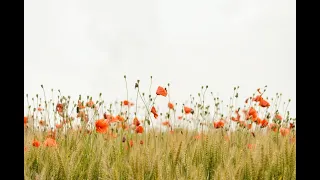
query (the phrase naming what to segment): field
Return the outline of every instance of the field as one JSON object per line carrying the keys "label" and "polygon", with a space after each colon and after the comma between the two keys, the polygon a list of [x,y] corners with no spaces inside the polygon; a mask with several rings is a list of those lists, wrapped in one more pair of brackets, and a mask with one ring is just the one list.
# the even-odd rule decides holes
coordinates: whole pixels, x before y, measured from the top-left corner
{"label": "field", "polygon": [[[139,90],[139,80],[135,85],[137,96],[134,102],[128,101],[129,97],[119,103],[113,103],[106,106],[100,93],[98,100],[94,102],[91,97],[84,98],[80,96],[77,103],[73,103],[70,98],[60,94],[55,101],[53,97],[47,101],[45,91],[42,100],[37,94],[34,99],[27,96],[28,110],[24,118],[24,173],[25,179],[147,179],[228,179],[296,179],[296,135],[295,118],[290,117],[287,110],[290,100],[285,103],[284,109],[280,111],[281,99],[282,94],[276,94],[275,98],[265,97],[266,87],[257,89],[252,96],[240,101],[244,102],[243,107],[237,107],[239,87],[234,87],[234,92],[226,111],[222,111],[222,101],[217,97],[212,97],[213,105],[205,102],[205,97],[208,87],[202,87],[197,99],[191,97],[191,101],[187,104],[180,104],[170,102],[170,83],[167,87],[157,86],[156,92],[151,92],[148,97]],[[167,98],[166,112],[158,112],[157,101],[161,98]]]}

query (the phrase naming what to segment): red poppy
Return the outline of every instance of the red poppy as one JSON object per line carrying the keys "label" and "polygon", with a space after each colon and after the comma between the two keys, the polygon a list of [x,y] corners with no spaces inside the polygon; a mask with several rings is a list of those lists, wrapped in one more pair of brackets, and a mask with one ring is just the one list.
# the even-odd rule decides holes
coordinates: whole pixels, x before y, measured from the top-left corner
{"label": "red poppy", "polygon": [[151,111],[153,114],[155,119],[157,119],[158,115],[154,106],[153,106],[151,110]]}
{"label": "red poppy", "polygon": [[123,103],[126,107],[127,106],[129,105],[129,101],[128,100],[124,100]]}
{"label": "red poppy", "polygon": [[173,104],[169,102],[168,104],[168,108],[173,110],[174,109],[174,105]]}
{"label": "red poppy", "polygon": [[24,116],[24,124],[27,124],[28,122],[28,117]]}
{"label": "red poppy", "polygon": [[99,119],[101,120],[98,120],[95,122],[96,130],[98,133],[106,133],[108,128],[108,125],[106,120],[103,119]]}
{"label": "red poppy", "polygon": [[56,147],[57,145],[56,140],[52,138],[48,137],[44,142],[44,145],[48,147]]}
{"label": "red poppy", "polygon": [[35,147],[39,147],[40,146],[40,142],[36,140],[33,140],[32,146],[33,145]]}
{"label": "red poppy", "polygon": [[63,104],[59,103],[56,105],[56,111],[60,113],[63,112]]}
{"label": "red poppy", "polygon": [[136,116],[133,121],[133,123],[135,126],[139,126],[140,124],[140,122]]}
{"label": "red poppy", "polygon": [[159,95],[161,95],[165,97],[167,96],[167,90],[164,88],[160,86],[157,88],[156,94]]}
{"label": "red poppy", "polygon": [[185,106],[184,107],[185,114],[193,113],[193,109],[189,107]]}
{"label": "red poppy", "polygon": [[269,102],[265,101],[267,100],[261,99],[259,105],[262,107],[269,107],[270,106]]}
{"label": "red poppy", "polygon": [[265,119],[261,121],[261,127],[266,127],[268,125],[268,121]]}
{"label": "red poppy", "polygon": [[281,121],[282,120],[282,116],[279,114],[278,114],[274,117],[277,119]]}
{"label": "red poppy", "polygon": [[144,132],[144,128],[141,126],[137,126],[135,131],[137,132],[135,133],[143,133]]}
{"label": "red poppy", "polygon": [[280,128],[280,130],[279,130],[282,136],[285,136],[289,134],[290,130],[289,128],[282,128],[284,127]]}

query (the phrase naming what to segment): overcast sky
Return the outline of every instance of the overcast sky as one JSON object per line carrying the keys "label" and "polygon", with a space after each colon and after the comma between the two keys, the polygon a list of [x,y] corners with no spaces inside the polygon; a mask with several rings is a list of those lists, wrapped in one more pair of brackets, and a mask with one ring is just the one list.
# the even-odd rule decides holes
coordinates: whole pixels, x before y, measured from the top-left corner
{"label": "overcast sky", "polygon": [[139,1],[105,0],[86,1],[82,0],[25,0],[24,35],[24,92],[33,97],[36,93],[42,94],[41,83],[50,92],[51,87],[55,90],[60,89],[64,95],[69,95],[76,100],[79,94],[97,96],[102,91],[105,101],[121,100],[126,98],[125,84],[123,74],[128,77],[130,99],[134,99],[134,82],[140,78],[142,91],[148,91],[150,75],[154,77],[153,92],[160,85],[171,84],[171,100],[181,103],[188,99],[190,94],[197,95],[202,85],[209,85],[209,91],[227,101],[232,94],[234,86],[240,85],[239,92],[241,103],[259,87],[268,85],[267,96],[274,96],[276,92],[282,92],[284,100],[291,98],[293,103],[289,106],[292,116],[296,115],[296,2],[292,0],[203,0],[194,1],[184,0],[143,0]]}

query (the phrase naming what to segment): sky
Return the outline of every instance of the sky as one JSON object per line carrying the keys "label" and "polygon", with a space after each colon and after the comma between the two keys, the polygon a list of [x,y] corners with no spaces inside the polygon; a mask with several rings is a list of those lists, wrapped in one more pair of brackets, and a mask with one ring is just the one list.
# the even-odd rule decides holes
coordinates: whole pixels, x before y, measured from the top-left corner
{"label": "sky", "polygon": [[[209,85],[208,92],[212,92],[223,100],[228,101],[233,92],[233,87],[239,86],[239,104],[243,103],[246,98],[255,92],[257,88],[267,86],[266,96],[274,96],[278,92],[283,94],[283,100],[291,99],[291,103],[288,109],[293,117],[296,113],[296,2],[291,0],[241,0],[203,0],[199,1],[183,0],[141,0],[137,1],[111,0],[98,0],[94,1],[76,0],[25,0],[24,17],[24,93],[34,98],[36,94],[42,95],[41,83],[49,94],[52,88],[56,95],[58,88],[65,95],[77,100],[79,94],[97,97],[101,91],[104,101],[109,102],[126,99],[126,90],[124,75],[127,77],[130,100],[135,100],[135,92],[134,86],[136,79],[140,80],[141,91],[149,92],[150,76],[153,76],[152,92],[156,91],[157,86],[164,86],[170,83],[170,97],[172,101],[182,103],[189,99],[190,94],[196,96],[203,86]],[[166,104],[167,100],[159,98],[159,103]]]}

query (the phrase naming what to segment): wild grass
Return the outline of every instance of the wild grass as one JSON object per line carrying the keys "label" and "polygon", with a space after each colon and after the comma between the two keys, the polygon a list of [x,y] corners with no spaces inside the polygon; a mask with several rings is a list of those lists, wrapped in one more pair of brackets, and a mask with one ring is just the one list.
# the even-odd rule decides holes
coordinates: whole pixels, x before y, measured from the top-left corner
{"label": "wild grass", "polygon": [[[291,135],[283,137],[279,133],[271,132],[264,134],[261,132],[256,132],[255,137],[246,131],[241,130],[231,133],[229,137],[222,129],[216,129],[202,135],[200,139],[195,139],[196,131],[180,130],[173,133],[164,132],[156,134],[156,137],[150,132],[143,134],[136,134],[132,137],[126,136],[127,138],[124,143],[121,138],[116,138],[106,135],[95,133],[89,134],[71,131],[57,139],[58,147],[46,147],[41,144],[38,148],[32,146],[32,142],[35,137],[40,140],[45,139],[46,133],[25,133],[25,139],[28,149],[25,153],[24,167],[25,179],[129,179],[230,179],[295,179],[296,167],[296,144],[290,140]],[[129,143],[130,139],[134,142],[132,148]],[[142,139],[143,144],[139,144]]]}

